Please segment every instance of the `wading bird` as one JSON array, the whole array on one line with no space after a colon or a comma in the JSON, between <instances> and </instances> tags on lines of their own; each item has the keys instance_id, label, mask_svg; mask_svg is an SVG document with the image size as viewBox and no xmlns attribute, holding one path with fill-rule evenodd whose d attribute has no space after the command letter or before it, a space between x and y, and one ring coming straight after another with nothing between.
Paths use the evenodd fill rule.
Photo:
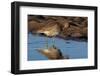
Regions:
<instances>
[{"instance_id":1,"label":"wading bird","mask_svg":"<svg viewBox=\"0 0 100 76\"><path fill-rule=\"evenodd\" d=\"M53 39L53 45L50 47L48 47L48 37L46 40L46 49L39 49L37 50L49 59L64 59L64 58L60 50L61 49L56 48L54 41L54 37ZM46 36L51 38L52 37L53 37L57 36L60 32L60 27L56 24L58 23L48 23L46 26L37 31L37 33L39 33Z\"/></svg>"},{"instance_id":2,"label":"wading bird","mask_svg":"<svg viewBox=\"0 0 100 76\"><path fill-rule=\"evenodd\" d=\"M39 33L46 36L51 38L52 37L53 37L57 36L60 32L60 27L56 24L58 23L48 23L47 25L39 30L37 30L37 33ZM46 48L48 48L48 37L46 40ZM54 37L53 40L53 46L55 44L54 39Z\"/></svg>"}]
</instances>

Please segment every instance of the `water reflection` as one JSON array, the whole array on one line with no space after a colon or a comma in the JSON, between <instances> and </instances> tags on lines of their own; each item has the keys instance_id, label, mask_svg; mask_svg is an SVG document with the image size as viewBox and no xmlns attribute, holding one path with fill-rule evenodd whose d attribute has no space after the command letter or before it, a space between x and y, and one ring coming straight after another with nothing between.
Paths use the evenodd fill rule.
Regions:
<instances>
[{"instance_id":1,"label":"water reflection","mask_svg":"<svg viewBox=\"0 0 100 76\"><path fill-rule=\"evenodd\" d=\"M56 47L60 49L63 55L63 56L67 57L65 56L69 56L70 59L73 59L86 58L88 57L87 42L88 41L82 41L78 40L80 41L71 39L66 40L58 38L53 38L55 39L55 43ZM46 48L46 44L45 40L46 38L42 36L32 35L30 32L28 35L28 58L29 62L31 60L47 60L48 58L41 54L35 49L39 48ZM52 46L52 38L48 38L48 43L49 45L48 44L49 47Z\"/></svg>"}]
</instances>

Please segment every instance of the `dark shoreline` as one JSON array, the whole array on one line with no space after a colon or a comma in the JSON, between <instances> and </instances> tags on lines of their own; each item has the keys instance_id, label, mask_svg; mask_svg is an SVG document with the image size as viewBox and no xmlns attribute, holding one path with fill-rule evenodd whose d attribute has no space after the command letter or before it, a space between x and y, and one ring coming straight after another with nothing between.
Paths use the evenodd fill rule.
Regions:
<instances>
[{"instance_id":1,"label":"dark shoreline","mask_svg":"<svg viewBox=\"0 0 100 76\"><path fill-rule=\"evenodd\" d=\"M86 37L65 37L65 38L60 36L56 36L52 38L57 38L67 40L71 40L81 42L88 42L88 38ZM32 33L31 34L35 36L36 35L37 36L46 37L48 37L42 34ZM50 38L49 36L48 38Z\"/></svg>"}]
</instances>

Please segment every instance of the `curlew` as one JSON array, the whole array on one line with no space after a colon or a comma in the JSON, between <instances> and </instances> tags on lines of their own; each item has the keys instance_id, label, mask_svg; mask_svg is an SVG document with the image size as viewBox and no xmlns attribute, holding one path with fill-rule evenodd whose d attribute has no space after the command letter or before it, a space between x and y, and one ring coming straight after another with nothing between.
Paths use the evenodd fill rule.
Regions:
<instances>
[{"instance_id":1,"label":"curlew","mask_svg":"<svg viewBox=\"0 0 100 76\"><path fill-rule=\"evenodd\" d=\"M42 28L38 30L37 29L37 33L39 33L51 38L52 37L53 37L57 36L60 32L60 27L56 24L58 23L47 23L49 24L45 25L46 26ZM46 46L48 49L48 39L46 39ZM53 46L55 42L54 41L54 37L53 40Z\"/></svg>"}]
</instances>

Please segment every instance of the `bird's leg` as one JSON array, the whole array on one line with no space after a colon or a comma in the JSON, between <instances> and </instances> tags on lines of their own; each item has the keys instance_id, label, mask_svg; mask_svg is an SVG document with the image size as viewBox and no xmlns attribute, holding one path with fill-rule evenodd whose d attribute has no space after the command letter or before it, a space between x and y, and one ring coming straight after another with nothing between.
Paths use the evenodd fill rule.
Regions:
<instances>
[{"instance_id":1,"label":"bird's leg","mask_svg":"<svg viewBox=\"0 0 100 76\"><path fill-rule=\"evenodd\" d=\"M54 36L52 42L53 42L53 46L55 46L55 41Z\"/></svg>"},{"instance_id":2,"label":"bird's leg","mask_svg":"<svg viewBox=\"0 0 100 76\"><path fill-rule=\"evenodd\" d=\"M48 37L46 37L46 49L48 49Z\"/></svg>"}]
</instances>

